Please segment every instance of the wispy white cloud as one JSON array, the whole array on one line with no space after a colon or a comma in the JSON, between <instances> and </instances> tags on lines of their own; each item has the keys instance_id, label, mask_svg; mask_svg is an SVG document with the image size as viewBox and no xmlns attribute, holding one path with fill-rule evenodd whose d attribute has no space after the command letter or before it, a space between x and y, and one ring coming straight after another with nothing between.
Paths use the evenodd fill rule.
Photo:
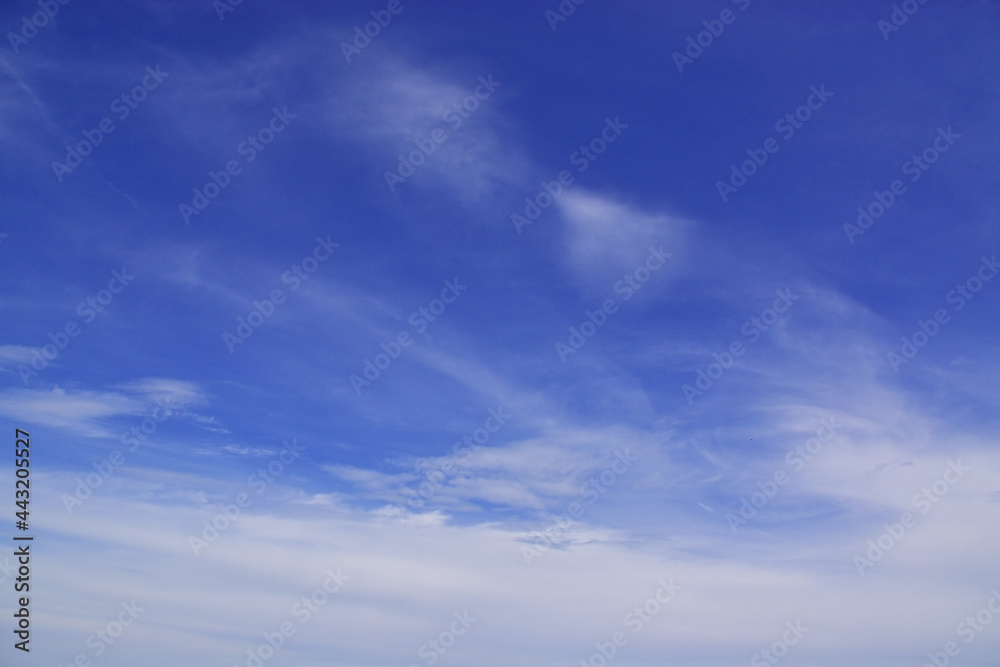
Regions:
<instances>
[{"instance_id":1,"label":"wispy white cloud","mask_svg":"<svg viewBox=\"0 0 1000 667\"><path fill-rule=\"evenodd\" d=\"M41 354L41 348L36 348L27 346L13 345L0 345L0 366L6 366L12 368L22 364L26 365L30 363L35 354Z\"/></svg>"},{"instance_id":2,"label":"wispy white cloud","mask_svg":"<svg viewBox=\"0 0 1000 667\"><path fill-rule=\"evenodd\" d=\"M55 387L49 390L9 389L0 394L0 414L16 421L53 427L86 437L117 437L119 431L112 426L117 418L147 414L155 405L166 406L172 411L183 411L185 407L205 403L205 395L194 383L160 378L147 378L119 385L120 391L90 391Z\"/></svg>"},{"instance_id":3,"label":"wispy white cloud","mask_svg":"<svg viewBox=\"0 0 1000 667\"><path fill-rule=\"evenodd\" d=\"M448 656L465 664L514 664L531 656L535 665L564 664L567 655L584 659L622 625L624 615L654 595L661 577L682 586L678 596L650 621L620 655L634 664L651 664L667 650L679 660L714 666L745 659L780 636L786 620L801 619L810 632L796 654L811 664L835 665L850 655L922 646L927 636L947 636L957 619L989 596L988 589L953 581L956 566L988 577L999 542L995 532L976 530L996 509L973 495L954 495L897 545L869 576L860 578L851 563L852 550L862 549L877 520L786 539L734 538L704 530L677 532L678 521L666 507L646 506L643 512L658 517L660 537L632 535L627 525L611 532L584 521L568 531L561 549L551 549L528 566L522 555L522 532L499 524L455 525L439 512L422 514L402 525L388 513L352 509L329 497L323 504L286 486L270 488L197 557L187 541L221 510L191 493L208 490L208 502L229 502L240 487L155 471L156 488L137 494L133 477L95 497L76 516L68 517L55 498L40 498L39 521L55 548L42 561L55 577L49 623L61 631L39 650L63 660L79 651L88 635L114 618L103 618L123 600L135 599L148 610L148 623L140 623L108 656L122 663L159 652L176 660L237 661L289 616L293 604L323 584L327 568L340 568L350 579L279 652L280 659L298 665L325 665L333 647L347 664L415 662L417 648L444 630L452 612L468 609L479 621ZM73 484L72 477L47 475L43 482L56 488ZM194 596L203 601L195 610L188 601ZM275 567L275 563L295 563L294 569ZM699 508L703 521L717 520ZM899 616L900 603L913 612ZM73 548L85 538L88 549ZM930 597L936 605L919 604Z\"/></svg>"},{"instance_id":4,"label":"wispy white cloud","mask_svg":"<svg viewBox=\"0 0 1000 667\"><path fill-rule=\"evenodd\" d=\"M455 198L466 204L482 204L498 194L501 187L524 184L532 168L517 140L517 128L502 112L503 99L508 96L508 88L500 81L490 96L480 102L474 95L477 89L484 96L486 90L480 81L488 72L470 74L446 73L416 66L401 56L385 56L333 83L328 91L324 114L339 137L366 142L375 150L372 159L379 166L378 172L399 173L400 156L407 157L415 151L420 152L417 143L431 141L434 151L420 161L408 183L393 186L397 188L437 185L446 187ZM457 114L453 109L456 104L460 105L471 96L478 106L474 110ZM444 141L434 143L430 137L435 130L443 131Z\"/></svg>"},{"instance_id":5,"label":"wispy white cloud","mask_svg":"<svg viewBox=\"0 0 1000 667\"><path fill-rule=\"evenodd\" d=\"M665 213L645 211L609 197L585 190L572 190L557 200L562 215L567 265L578 281L588 286L605 288L643 264L649 253L649 248L663 246L663 252L676 255L683 252L694 227L694 222ZM658 270L661 274L676 273L677 265L676 261ZM656 283L665 284L664 275L656 275Z\"/></svg>"},{"instance_id":6,"label":"wispy white cloud","mask_svg":"<svg viewBox=\"0 0 1000 667\"><path fill-rule=\"evenodd\" d=\"M0 413L11 419L62 429L89 437L109 437L114 434L106 425L106 420L113 417L141 414L145 406L143 402L123 394L105 392L71 391L55 388L49 391L24 389L18 390L9 390L0 395Z\"/></svg>"}]
</instances>

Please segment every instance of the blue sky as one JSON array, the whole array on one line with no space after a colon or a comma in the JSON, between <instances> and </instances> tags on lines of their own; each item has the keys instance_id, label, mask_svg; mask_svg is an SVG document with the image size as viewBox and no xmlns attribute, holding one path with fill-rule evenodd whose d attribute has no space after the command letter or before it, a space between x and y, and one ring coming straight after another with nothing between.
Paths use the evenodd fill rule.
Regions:
<instances>
[{"instance_id":1,"label":"blue sky","mask_svg":"<svg viewBox=\"0 0 1000 667\"><path fill-rule=\"evenodd\" d=\"M0 13L0 142L3 146L0 230L0 423L32 433L33 639L30 657L4 643L3 664L202 665L602 665L920 665L947 649L964 665L989 665L1000 647L1000 621L974 620L1000 586L996 560L1000 506L997 236L998 3L984 0L889 3L630 2L433 3L90 2L8 2ZM127 604L144 610L112 643L97 639ZM13 610L10 567L0 556L3 610ZM5 497L13 497L13 459L0 462ZM325 602L298 614L296 602L318 590ZM268 656L265 635L293 629Z\"/></svg>"}]
</instances>

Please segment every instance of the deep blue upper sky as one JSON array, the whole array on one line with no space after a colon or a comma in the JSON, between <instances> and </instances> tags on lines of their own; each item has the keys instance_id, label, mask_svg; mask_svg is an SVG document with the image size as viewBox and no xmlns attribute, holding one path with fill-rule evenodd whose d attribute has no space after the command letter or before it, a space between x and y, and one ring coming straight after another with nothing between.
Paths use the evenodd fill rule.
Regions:
<instances>
[{"instance_id":1,"label":"deep blue upper sky","mask_svg":"<svg viewBox=\"0 0 1000 667\"><path fill-rule=\"evenodd\" d=\"M40 6L13 1L0 10L0 138L6 158L0 164L0 423L33 431L38 533L52 544L50 567L111 583L96 593L66 583L47 613L49 662L69 663L120 601L144 594L151 607L142 635L109 650L103 664L131 664L153 646L166 664L234 664L296 597L321 584L323 568L337 564L356 574L313 638L284 648L270 664L409 664L454 610L477 604L482 623L445 658L459 664L564 664L586 658L619 627L619 610L644 602L661 575L687 582L671 615L616 657L619 664L726 664L749 660L800 615L818 628L795 651L802 664L919 664L996 585L997 454L999 280L997 228L1000 5L995 2L929 0L892 31L892 2L585 2L552 29L557 2L471 3L387 3L244 2L220 14L220 2L70 2L34 32L22 26ZM877 569L860 578L853 558L892 521L959 456L975 469ZM193 555L188 538L293 438L306 450L207 555ZM627 448L639 459L536 564L526 565L520 551ZM300 580L268 578L274 596L235 601L268 571L240 559L264 539L270 558L301 564ZM792 480L736 535L726 517L779 469ZM80 507L66 508L79 480L117 450L128 459ZM230 626L169 596L202 578L220 612L240 607ZM826 418L841 427L800 474L785 456L817 433ZM170 410L135 452L121 439L163 405ZM996 628L963 651L965 665L997 651ZM499 426L473 452L453 447L488 424ZM353 42L373 13L392 19L366 42ZM537 594L550 601L524 616L514 603ZM385 571L422 585L382 590ZM908 598L941 598L941 607L917 614ZM118 567L156 577L122 584ZM712 618L724 618L739 631L709 633ZM856 230L860 207L875 214L869 227ZM440 483L421 499L419 485L434 476ZM96 611L85 601L99 594L110 602ZM507 594L482 582L510 581ZM896 589L919 578L925 589Z\"/></svg>"}]
</instances>

